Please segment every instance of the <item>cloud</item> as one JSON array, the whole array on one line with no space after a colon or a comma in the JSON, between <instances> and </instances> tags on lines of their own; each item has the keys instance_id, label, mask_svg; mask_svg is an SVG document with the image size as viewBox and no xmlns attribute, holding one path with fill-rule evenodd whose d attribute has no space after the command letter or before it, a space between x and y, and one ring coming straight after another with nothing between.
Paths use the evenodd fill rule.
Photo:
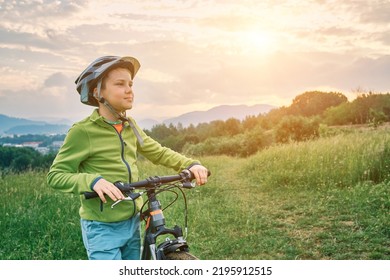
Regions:
<instances>
[{"instance_id":1,"label":"cloud","mask_svg":"<svg viewBox=\"0 0 390 280\"><path fill-rule=\"evenodd\" d=\"M89 113L92 107L88 108L89 106L82 105L76 91L70 91L69 88L62 86L56 87L40 87L22 90L14 90L0 91L0 113L12 116L29 117L39 116L56 117L62 116L74 120L81 119Z\"/></svg>"},{"instance_id":2,"label":"cloud","mask_svg":"<svg viewBox=\"0 0 390 280\"><path fill-rule=\"evenodd\" d=\"M1 75L0 84L0 91L4 96L7 91L19 90L23 90L31 88L36 86L39 82L37 76L30 75L30 73L26 71L14 69L8 66L4 66L0 68L0 77ZM1 103L0 106L1 109Z\"/></svg>"},{"instance_id":3,"label":"cloud","mask_svg":"<svg viewBox=\"0 0 390 280\"><path fill-rule=\"evenodd\" d=\"M386 55L378 58L360 58L353 62L355 63L350 64L344 73L344 78L342 82L346 85L365 88L372 91L377 92L389 92L389 88L390 84L389 82L390 64L390 55Z\"/></svg>"},{"instance_id":4,"label":"cloud","mask_svg":"<svg viewBox=\"0 0 390 280\"><path fill-rule=\"evenodd\" d=\"M57 35L54 30L45 30L45 34L42 36L38 34L23 32L12 30L6 30L0 27L0 36L4 42L8 45L19 45L28 48L35 47L41 49L53 49L53 50L67 47L62 44L66 41L60 39L61 37Z\"/></svg>"},{"instance_id":5,"label":"cloud","mask_svg":"<svg viewBox=\"0 0 390 280\"><path fill-rule=\"evenodd\" d=\"M70 86L71 84L73 88L74 87L74 83L71 82L69 77L60 72L58 72L53 74L45 80L43 86L46 87L65 87L70 88Z\"/></svg>"},{"instance_id":6,"label":"cloud","mask_svg":"<svg viewBox=\"0 0 390 280\"><path fill-rule=\"evenodd\" d=\"M205 17L198 20L198 23L206 27L210 27L219 29L225 31L232 32L241 31L252 27L256 22L252 17L241 15L233 14L227 15L226 14L209 17Z\"/></svg>"},{"instance_id":7,"label":"cloud","mask_svg":"<svg viewBox=\"0 0 390 280\"><path fill-rule=\"evenodd\" d=\"M23 1L2 1L1 6L1 14L3 19L12 20L18 20L18 22L22 18L28 22L29 21L44 17L47 18L62 16L67 16L79 11L87 5L88 1L81 0L69 1L36 0L25 0Z\"/></svg>"},{"instance_id":8,"label":"cloud","mask_svg":"<svg viewBox=\"0 0 390 280\"><path fill-rule=\"evenodd\" d=\"M103 23L101 24L81 24L70 28L66 31L74 38L73 40L79 45L100 45L120 44L132 42L133 43L139 40L139 38L142 38L142 33L134 31L132 28L128 28L124 29L116 26Z\"/></svg>"},{"instance_id":9,"label":"cloud","mask_svg":"<svg viewBox=\"0 0 390 280\"><path fill-rule=\"evenodd\" d=\"M386 0L381 0L377 1L368 1L370 2L363 1L366 5L365 9L361 12L363 10L360 10L360 19L362 23L373 23L378 24L388 25L388 24L390 20L390 2ZM360 6L356 9L362 9L362 6Z\"/></svg>"},{"instance_id":10,"label":"cloud","mask_svg":"<svg viewBox=\"0 0 390 280\"><path fill-rule=\"evenodd\" d=\"M374 38L375 41L379 41L380 42L388 49L389 49L390 43L390 33L376 33Z\"/></svg>"}]
</instances>

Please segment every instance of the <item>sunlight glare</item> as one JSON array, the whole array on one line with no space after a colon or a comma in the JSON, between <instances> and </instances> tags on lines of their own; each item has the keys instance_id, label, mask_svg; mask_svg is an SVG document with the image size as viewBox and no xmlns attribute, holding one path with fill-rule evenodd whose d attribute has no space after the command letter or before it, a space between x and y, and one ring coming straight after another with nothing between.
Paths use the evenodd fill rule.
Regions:
<instances>
[{"instance_id":1,"label":"sunlight glare","mask_svg":"<svg viewBox=\"0 0 390 280\"><path fill-rule=\"evenodd\" d=\"M239 37L241 46L245 52L253 52L265 54L274 51L274 41L272 36L268 33L263 31L253 30L247 30L249 31L245 31L241 32Z\"/></svg>"}]
</instances>

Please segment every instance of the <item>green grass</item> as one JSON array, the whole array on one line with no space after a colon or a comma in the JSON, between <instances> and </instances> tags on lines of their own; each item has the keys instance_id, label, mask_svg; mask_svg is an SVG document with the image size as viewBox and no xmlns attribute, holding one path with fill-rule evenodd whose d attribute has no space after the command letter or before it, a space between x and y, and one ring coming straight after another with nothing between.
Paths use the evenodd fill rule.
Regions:
<instances>
[{"instance_id":1,"label":"green grass","mask_svg":"<svg viewBox=\"0 0 390 280\"><path fill-rule=\"evenodd\" d=\"M390 137L387 130L367 130L324 138L313 141L272 147L246 159L221 156L201 158L202 162L211 169L212 174L207 185L186 192L189 208L189 229L188 240L193 253L203 259L385 259L390 260ZM8 174L0 178L1 197L0 216L0 259L86 259L79 224L78 210L79 204L78 197L57 192L45 186L45 173L32 172L18 175ZM164 212L168 225L182 224L182 200ZM141 162L142 177L171 173L168 169ZM167 194L162 201L169 201L173 197Z\"/></svg>"},{"instance_id":2,"label":"green grass","mask_svg":"<svg viewBox=\"0 0 390 280\"><path fill-rule=\"evenodd\" d=\"M0 226L1 231L0 246L0 259L80 259L85 258L82 246L81 235L79 224L78 212L79 204L76 196L59 193L50 190L46 185L45 173L30 172L17 175L8 175L0 180L1 191Z\"/></svg>"}]
</instances>

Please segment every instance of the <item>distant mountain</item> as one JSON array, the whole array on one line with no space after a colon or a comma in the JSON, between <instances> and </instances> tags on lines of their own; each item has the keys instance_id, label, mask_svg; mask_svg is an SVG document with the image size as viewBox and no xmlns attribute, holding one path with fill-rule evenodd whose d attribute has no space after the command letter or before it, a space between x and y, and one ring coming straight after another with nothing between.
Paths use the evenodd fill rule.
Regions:
<instances>
[{"instance_id":1,"label":"distant mountain","mask_svg":"<svg viewBox=\"0 0 390 280\"><path fill-rule=\"evenodd\" d=\"M61 124L55 125L51 124L41 121L35 121L27 119L19 118L12 117L0 114L0 135L9 134L7 135L19 134L17 135L26 134L59 134L66 133L70 126L65 124Z\"/></svg>"},{"instance_id":2,"label":"distant mountain","mask_svg":"<svg viewBox=\"0 0 390 280\"><path fill-rule=\"evenodd\" d=\"M41 125L22 125L13 127L5 131L5 134L13 135L15 134L19 135L28 134L66 134L68 131L70 127L69 125L63 125L47 124L43 124Z\"/></svg>"},{"instance_id":3,"label":"distant mountain","mask_svg":"<svg viewBox=\"0 0 390 280\"><path fill-rule=\"evenodd\" d=\"M16 118L7 116L2 114L0 114L0 133L4 133L7 130L13 127L21 125L41 125L45 123L40 121L38 122L20 118Z\"/></svg>"},{"instance_id":4,"label":"distant mountain","mask_svg":"<svg viewBox=\"0 0 390 280\"><path fill-rule=\"evenodd\" d=\"M168 119L162 122L168 125L172 123L172 124L176 125L180 122L183 126L187 126L191 124L196 125L200 123L206 122L207 123L216 120L222 120L224 121L230 118L235 118L241 120L248 116L257 116L260 114L266 113L277 107L265 104L259 104L251 106L245 105L224 105L218 106L206 111L196 111L187 113L174 118Z\"/></svg>"},{"instance_id":5,"label":"distant mountain","mask_svg":"<svg viewBox=\"0 0 390 280\"><path fill-rule=\"evenodd\" d=\"M69 119L65 118L47 117L34 117L29 119L33 121L38 121L50 124L63 124L72 126L75 121L73 121Z\"/></svg>"}]
</instances>

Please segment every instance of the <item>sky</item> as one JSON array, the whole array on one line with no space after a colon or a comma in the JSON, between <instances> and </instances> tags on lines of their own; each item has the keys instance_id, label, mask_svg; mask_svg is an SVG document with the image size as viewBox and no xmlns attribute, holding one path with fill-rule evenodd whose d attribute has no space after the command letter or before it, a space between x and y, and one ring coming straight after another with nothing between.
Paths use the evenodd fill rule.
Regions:
<instances>
[{"instance_id":1,"label":"sky","mask_svg":"<svg viewBox=\"0 0 390 280\"><path fill-rule=\"evenodd\" d=\"M16 117L49 119L64 118L76 121L89 115L93 107L82 104L73 82L91 61L103 55L134 56L140 61L141 67L134 81L135 103L133 109L127 113L137 119L151 119L162 120L192 111L209 109L218 105L259 104L268 104L276 106L289 106L296 95L313 90L342 92L351 100L365 92L386 93L390 91L390 1L376 0L367 1L317 0L309 1L283 0L124 0L66 1L36 0L14 1L0 0L0 113Z\"/></svg>"}]
</instances>

